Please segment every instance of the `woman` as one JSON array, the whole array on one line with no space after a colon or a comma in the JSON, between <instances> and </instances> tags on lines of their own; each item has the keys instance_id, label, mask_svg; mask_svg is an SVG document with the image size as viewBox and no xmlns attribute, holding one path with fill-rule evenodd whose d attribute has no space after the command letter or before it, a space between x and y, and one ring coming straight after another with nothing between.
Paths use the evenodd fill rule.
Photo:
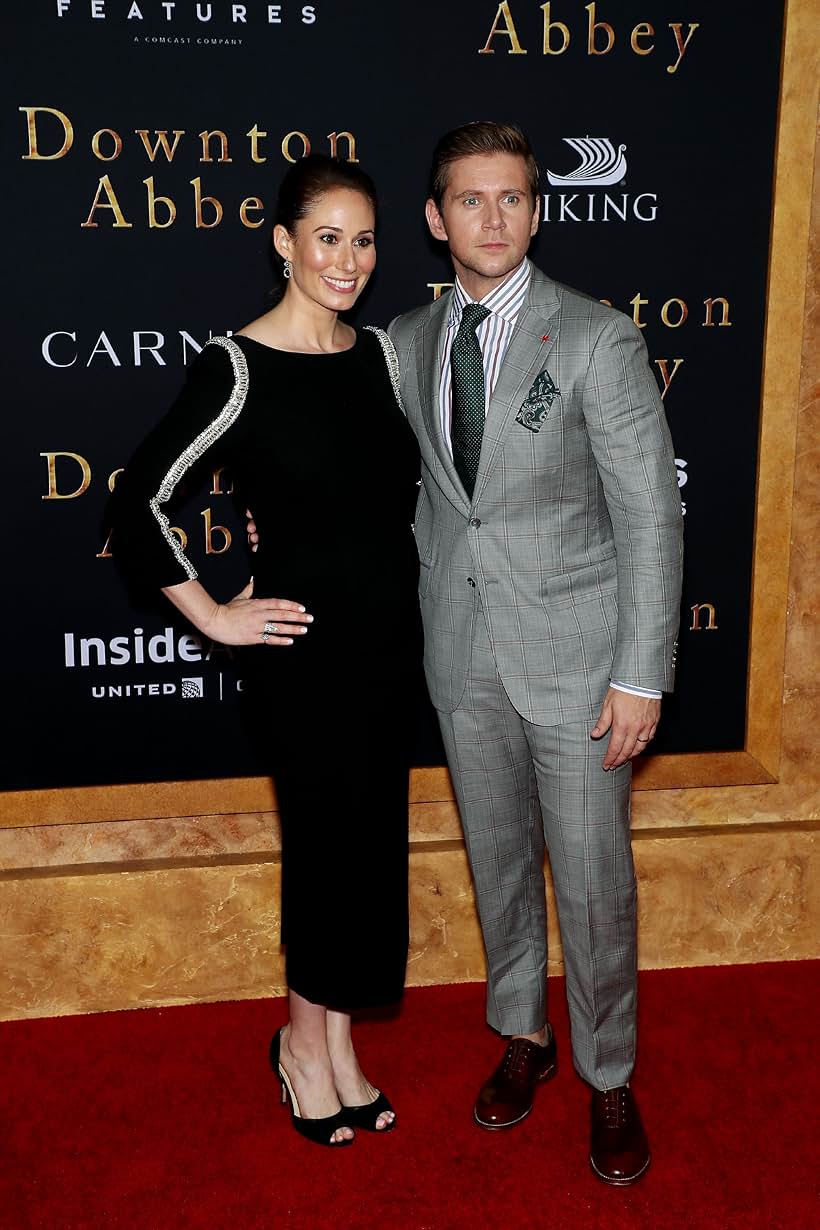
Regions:
<instances>
[{"instance_id":1,"label":"woman","mask_svg":"<svg viewBox=\"0 0 820 1230\"><path fill-rule=\"evenodd\" d=\"M371 180L355 165L312 154L288 171L280 190L272 241L285 288L277 305L230 338L214 338L191 365L185 387L166 418L141 446L118 483L117 548L126 565L157 585L205 637L243 648L243 672L252 707L254 729L266 748L279 802L282 830L282 941L286 944L290 1018L271 1044L271 1060L290 1101L294 1126L312 1141L338 1146L351 1143L355 1127L385 1132L396 1125L391 1103L363 1076L352 1044L350 1011L390 1003L401 996L407 953L407 808L409 679L419 656L416 597L417 562L411 526L419 456L397 399L390 343L381 331L355 330L338 316L358 299L375 266L375 192ZM172 532L164 508L182 478L227 462L259 527L262 544L255 558L253 582L231 602L220 603L205 590Z\"/></svg>"}]
</instances>

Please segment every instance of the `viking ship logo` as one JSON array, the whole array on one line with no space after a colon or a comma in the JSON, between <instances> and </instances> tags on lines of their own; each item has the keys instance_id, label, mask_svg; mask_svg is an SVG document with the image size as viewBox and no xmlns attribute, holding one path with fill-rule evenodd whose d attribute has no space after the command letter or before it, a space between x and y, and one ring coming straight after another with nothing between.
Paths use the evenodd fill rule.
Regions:
<instances>
[{"instance_id":1,"label":"viking ship logo","mask_svg":"<svg viewBox=\"0 0 820 1230\"><path fill-rule=\"evenodd\" d=\"M688 476L686 469L688 463L686 459L675 458L675 464L677 468L677 479L679 489L682 489L688 481ZM685 516L687 511L686 502L681 499L682 515Z\"/></svg>"},{"instance_id":2,"label":"viking ship logo","mask_svg":"<svg viewBox=\"0 0 820 1230\"><path fill-rule=\"evenodd\" d=\"M617 154L609 138L584 136L586 137L566 137L562 139L580 156L581 161L575 169L566 174L557 174L547 169L548 182L554 187L573 188L591 187L612 185L622 181L626 173L625 145L620 143Z\"/></svg>"}]
</instances>

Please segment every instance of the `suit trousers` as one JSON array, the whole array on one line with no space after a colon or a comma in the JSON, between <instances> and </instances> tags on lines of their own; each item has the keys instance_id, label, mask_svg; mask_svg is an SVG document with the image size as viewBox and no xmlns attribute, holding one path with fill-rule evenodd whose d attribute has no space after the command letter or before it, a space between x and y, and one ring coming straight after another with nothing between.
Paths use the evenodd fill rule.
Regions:
<instances>
[{"instance_id":1,"label":"suit trousers","mask_svg":"<svg viewBox=\"0 0 820 1230\"><path fill-rule=\"evenodd\" d=\"M533 725L513 708L497 671L484 618L479 610L474 623L470 674L462 702L454 712L438 714L462 821L473 878L488 967L488 1024L504 1035L536 1032L546 1021L547 938L544 869L545 846L550 860L563 949L575 1068L593 1088L610 1089L627 1083L634 1065L637 967L636 946L636 887L630 837L631 763L606 772L601 768L608 738L595 742L588 737L593 721L552 726Z\"/></svg>"}]
</instances>

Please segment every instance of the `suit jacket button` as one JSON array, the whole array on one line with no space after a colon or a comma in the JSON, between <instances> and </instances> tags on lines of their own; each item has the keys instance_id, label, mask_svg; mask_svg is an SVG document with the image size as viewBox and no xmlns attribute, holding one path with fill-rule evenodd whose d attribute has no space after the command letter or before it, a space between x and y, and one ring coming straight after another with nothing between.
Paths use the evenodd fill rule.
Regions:
<instances>
[{"instance_id":1,"label":"suit jacket button","mask_svg":"<svg viewBox=\"0 0 820 1230\"><path fill-rule=\"evenodd\" d=\"M475 581L472 577L468 577L467 580L468 585L474 588L475 588Z\"/></svg>"},{"instance_id":2,"label":"suit jacket button","mask_svg":"<svg viewBox=\"0 0 820 1230\"><path fill-rule=\"evenodd\" d=\"M469 519L469 525L476 528L480 526L481 522L480 518L474 517Z\"/></svg>"}]
</instances>

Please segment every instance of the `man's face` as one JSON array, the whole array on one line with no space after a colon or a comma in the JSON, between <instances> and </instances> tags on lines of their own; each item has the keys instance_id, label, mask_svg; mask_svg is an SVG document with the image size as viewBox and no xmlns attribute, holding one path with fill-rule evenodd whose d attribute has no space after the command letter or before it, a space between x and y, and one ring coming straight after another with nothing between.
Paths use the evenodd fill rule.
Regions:
<instances>
[{"instance_id":1,"label":"man's face","mask_svg":"<svg viewBox=\"0 0 820 1230\"><path fill-rule=\"evenodd\" d=\"M533 201L529 188L525 160L519 155L500 153L465 157L450 164L447 186L440 209L431 198L425 207L428 225L433 236L448 243L455 270L466 291L475 299L482 298L498 285L520 264L538 227L539 201Z\"/></svg>"}]
</instances>

